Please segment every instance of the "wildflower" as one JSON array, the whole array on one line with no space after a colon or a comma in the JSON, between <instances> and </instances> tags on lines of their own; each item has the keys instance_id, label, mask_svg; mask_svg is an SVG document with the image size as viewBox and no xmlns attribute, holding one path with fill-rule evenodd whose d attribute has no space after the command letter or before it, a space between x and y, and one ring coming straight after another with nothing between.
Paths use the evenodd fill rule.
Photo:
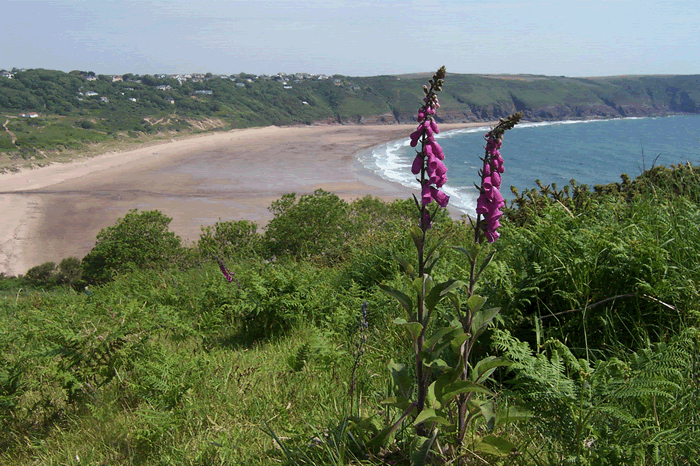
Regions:
<instances>
[{"instance_id":1,"label":"wildflower","mask_svg":"<svg viewBox=\"0 0 700 466\"><path fill-rule=\"evenodd\" d=\"M500 235L496 230L500 225L499 219L502 214L500 210L505 204L499 190L501 185L501 178L500 174L504 172L503 165L503 160L498 150L501 146L501 140L494 137L491 131L486 136L487 140L486 151L483 168L481 172L482 179L480 195L477 201L477 208L476 213L484 216L484 221L482 224L487 241L491 243L497 240Z\"/></svg>"},{"instance_id":2,"label":"wildflower","mask_svg":"<svg viewBox=\"0 0 700 466\"><path fill-rule=\"evenodd\" d=\"M232 275L227 269L223 260L219 259L217 259L220 269L226 280L230 283L234 280Z\"/></svg>"},{"instance_id":3,"label":"wildflower","mask_svg":"<svg viewBox=\"0 0 700 466\"><path fill-rule=\"evenodd\" d=\"M416 175L421 174L421 205L426 206L434 200L442 207L446 207L449 201L449 196L439 190L447 181L447 169L443 162L444 158L444 153L441 147L434 139L434 135L440 133L436 120L432 117L439 105L435 91L439 90L439 77L432 85L430 89L423 87L426 94L425 105L419 109L417 119L419 123L417 128L410 136L410 147L416 147L420 141L422 150L416 156L412 164L411 172Z\"/></svg>"},{"instance_id":4,"label":"wildflower","mask_svg":"<svg viewBox=\"0 0 700 466\"><path fill-rule=\"evenodd\" d=\"M502 215L501 209L506 205L500 191L502 180L501 176L504 172L504 160L500 153L503 136L506 130L513 128L520 120L522 113L517 113L504 120L502 119L497 126L484 136L487 141L483 162L483 167L480 172L481 180L480 193L477 203L476 211L477 215L477 229L476 236L478 241L479 230L483 230L484 236L489 243L496 241L500 235L497 230L500 226L500 219Z\"/></svg>"}]
</instances>

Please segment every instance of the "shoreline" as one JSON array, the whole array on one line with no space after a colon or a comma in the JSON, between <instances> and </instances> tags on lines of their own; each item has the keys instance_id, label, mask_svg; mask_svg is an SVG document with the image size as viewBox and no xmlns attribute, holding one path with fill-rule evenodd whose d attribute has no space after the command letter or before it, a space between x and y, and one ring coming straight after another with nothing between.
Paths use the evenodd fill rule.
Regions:
<instances>
[{"instance_id":1,"label":"shoreline","mask_svg":"<svg viewBox=\"0 0 700 466\"><path fill-rule=\"evenodd\" d=\"M81 258L91 249L100 230L113 224L131 210L159 210L173 219L169 228L188 242L198 239L201 226L211 225L219 220L250 220L262 227L272 217L266 207L286 193L309 194L318 189L333 192L347 201L369 195L391 200L410 196L413 190L398 183L385 179L359 163L356 154L376 146L405 138L416 128L411 125L327 125L247 128L162 142L123 152L111 152L15 173L0 174L0 260L0 272L9 275L24 274L31 267L50 261L57 263L69 256ZM489 125L480 123L440 124L444 131Z\"/></svg>"}]
</instances>

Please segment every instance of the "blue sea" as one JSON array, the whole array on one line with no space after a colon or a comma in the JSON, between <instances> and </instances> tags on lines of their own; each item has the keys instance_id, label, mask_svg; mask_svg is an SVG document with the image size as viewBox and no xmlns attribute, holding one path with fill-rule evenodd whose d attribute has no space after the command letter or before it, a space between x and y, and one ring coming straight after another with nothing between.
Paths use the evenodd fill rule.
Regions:
<instances>
[{"instance_id":1,"label":"blue sea","mask_svg":"<svg viewBox=\"0 0 700 466\"><path fill-rule=\"evenodd\" d=\"M530 123L522 123L506 133L501 153L505 160L502 193L506 199L514 198L509 187L514 186L520 191L535 187L538 179L544 184L556 183L559 190L573 178L580 184L586 184L592 189L594 185L620 181L620 174L626 173L633 178L655 165L666 165L689 162L700 166L700 115L680 116ZM446 154L445 163L448 168L448 181L444 190L451 196L450 205L465 213L474 214L478 193L474 184L479 183L478 170L482 164L479 157L484 155L484 135L489 129L488 125L483 127L439 133L438 139ZM407 139L384 144L358 154L358 158L363 165L385 179L418 189L419 185L409 169L417 151L410 147Z\"/></svg>"}]
</instances>

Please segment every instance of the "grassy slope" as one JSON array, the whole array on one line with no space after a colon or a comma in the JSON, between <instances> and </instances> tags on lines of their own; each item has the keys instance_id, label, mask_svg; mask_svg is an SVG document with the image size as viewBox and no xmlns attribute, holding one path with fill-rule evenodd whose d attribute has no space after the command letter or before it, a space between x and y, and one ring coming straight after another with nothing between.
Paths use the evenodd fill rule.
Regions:
<instances>
[{"instance_id":1,"label":"grassy slope","mask_svg":"<svg viewBox=\"0 0 700 466\"><path fill-rule=\"evenodd\" d=\"M397 305L375 287L380 281L409 291L390 255L411 256L400 215L394 228L370 227L352 239L341 256L320 254L309 260L269 263L256 258L242 263L238 253L228 258L239 283L226 284L215 264L192 262L188 270L137 271L85 294L59 288L27 291L27 283L0 280L0 395L3 429L0 457L5 464L68 464L78 456L84 464L271 464L285 459L266 430L270 429L312 458L311 464L329 464L340 447L333 445L335 426L349 410L348 386L355 357L360 303L369 301L370 330L357 379L363 414L382 414L378 403L386 394L384 362L408 360L410 352L398 329L389 323L399 312ZM536 374L522 380L521 392L513 386L507 403L533 403L536 419L506 433L525 453L520 464L559 464L574 454L571 417L582 402L586 408L585 435L596 439L596 448L586 452L586 458L605 464L629 464L632 457L696 464L682 449L697 444L697 433L687 428L695 411L696 372L682 373L673 362L680 348L671 346L676 336L694 331L699 313L700 236L694 227L700 220L698 168L680 167L672 171L659 167L636 181L599 188L608 194L531 192L521 198L497 245L497 258L489 268L481 292L504 308L505 326L536 348L536 339L559 338L594 367L615 364L602 378L609 381L622 369L626 381L645 373L634 364L658 368L653 398L643 390L618 397L582 368L566 375L562 366L536 359L548 385L536 389ZM432 237L447 236L447 244L462 244L470 235L468 227L445 219L431 230ZM454 251L445 250L436 279L465 274L465 264ZM270 339L249 332L260 320L286 322L287 331ZM538 330L532 317L587 307L591 309L543 319ZM388 212L374 205L374 220L359 223L377 225ZM638 425L614 416L621 408L631 412ZM591 387L583 399L574 388L585 381ZM655 352L667 358L653 363L642 363ZM634 296L593 304L622 293Z\"/></svg>"}]
</instances>

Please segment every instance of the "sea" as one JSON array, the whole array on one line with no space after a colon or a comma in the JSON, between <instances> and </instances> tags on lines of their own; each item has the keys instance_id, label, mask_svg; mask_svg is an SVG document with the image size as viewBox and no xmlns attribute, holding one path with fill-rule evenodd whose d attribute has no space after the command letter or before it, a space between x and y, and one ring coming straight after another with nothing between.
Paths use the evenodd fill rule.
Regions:
<instances>
[{"instance_id":1,"label":"sea","mask_svg":"<svg viewBox=\"0 0 700 466\"><path fill-rule=\"evenodd\" d=\"M620 181L620 174L625 173L633 178L656 165L669 165L689 162L694 165L700 165L700 115L676 115L676 116L522 123L506 133L501 150L505 169L502 179L502 195L509 200L515 198L509 187L514 186L520 191L537 187L536 180L540 180L545 186L555 183L560 190L573 179L579 184L586 184L592 189L594 185ZM445 153L448 181L443 190L451 196L450 207L468 214L474 214L478 192L476 186L480 181L478 174L484 152L484 135L491 128L485 126L439 133L437 138ZM405 139L384 144L356 154L363 166L383 178L418 190L419 185L410 169L417 150L409 146L408 134Z\"/></svg>"}]
</instances>

